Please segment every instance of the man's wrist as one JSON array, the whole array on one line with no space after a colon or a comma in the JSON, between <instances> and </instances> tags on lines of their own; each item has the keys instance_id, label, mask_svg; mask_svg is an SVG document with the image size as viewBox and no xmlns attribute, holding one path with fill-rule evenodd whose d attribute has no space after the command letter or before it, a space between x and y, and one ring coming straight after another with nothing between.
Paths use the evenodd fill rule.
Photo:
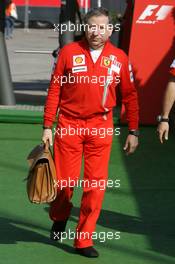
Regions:
<instances>
[{"instance_id":1,"label":"man's wrist","mask_svg":"<svg viewBox=\"0 0 175 264\"><path fill-rule=\"evenodd\" d=\"M162 118L169 118L169 114L161 114Z\"/></svg>"},{"instance_id":2,"label":"man's wrist","mask_svg":"<svg viewBox=\"0 0 175 264\"><path fill-rule=\"evenodd\" d=\"M158 115L157 118L157 122L159 123L163 122L167 122L168 123L169 122L169 118L168 115Z\"/></svg>"},{"instance_id":3,"label":"man's wrist","mask_svg":"<svg viewBox=\"0 0 175 264\"><path fill-rule=\"evenodd\" d=\"M141 132L137 129L132 129L134 130L129 130L129 135L133 135L137 137L139 137L140 133Z\"/></svg>"}]
</instances>

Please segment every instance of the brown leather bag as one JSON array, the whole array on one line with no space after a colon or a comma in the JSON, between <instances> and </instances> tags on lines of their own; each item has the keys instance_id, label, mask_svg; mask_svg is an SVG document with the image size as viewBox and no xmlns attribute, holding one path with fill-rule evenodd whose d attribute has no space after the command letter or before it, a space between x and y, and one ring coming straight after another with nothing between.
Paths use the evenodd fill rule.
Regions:
<instances>
[{"instance_id":1,"label":"brown leather bag","mask_svg":"<svg viewBox=\"0 0 175 264\"><path fill-rule=\"evenodd\" d=\"M36 204L45 203L50 203L56 198L57 192L56 180L57 181L56 175L56 171L54 163L52 156L52 154L49 148L49 144L48 141L45 145L43 144L37 145L31 152L27 158L30 167L27 179L27 192L29 200L33 203L38 203Z\"/></svg>"}]
</instances>

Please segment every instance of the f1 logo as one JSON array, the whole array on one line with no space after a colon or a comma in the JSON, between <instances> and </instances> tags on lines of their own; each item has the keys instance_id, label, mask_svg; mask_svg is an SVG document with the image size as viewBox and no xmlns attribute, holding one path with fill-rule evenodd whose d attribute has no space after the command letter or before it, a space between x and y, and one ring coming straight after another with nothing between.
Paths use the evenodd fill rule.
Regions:
<instances>
[{"instance_id":1,"label":"f1 logo","mask_svg":"<svg viewBox=\"0 0 175 264\"><path fill-rule=\"evenodd\" d=\"M164 20L172 9L173 9L173 6L171 5L161 5L163 6L155 5L148 5L141 15L140 16L136 22L136 23L151 24L155 24L156 22ZM149 17L153 16L153 14L155 18L153 21L152 19L148 20L148 16Z\"/></svg>"}]
</instances>

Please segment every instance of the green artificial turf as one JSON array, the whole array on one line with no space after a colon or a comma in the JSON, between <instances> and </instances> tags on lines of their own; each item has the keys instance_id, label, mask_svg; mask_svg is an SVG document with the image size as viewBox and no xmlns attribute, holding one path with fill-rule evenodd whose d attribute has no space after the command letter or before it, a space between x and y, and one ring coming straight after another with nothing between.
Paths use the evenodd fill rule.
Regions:
<instances>
[{"instance_id":1,"label":"green artificial turf","mask_svg":"<svg viewBox=\"0 0 175 264\"><path fill-rule=\"evenodd\" d=\"M102 211L97 226L97 232L120 232L120 240L106 240L105 242L95 241L96 249L101 253L98 259L87 259L75 254L72 247L73 241L66 240L64 243L54 243L49 240L49 231L51 223L48 217L48 205L35 205L30 203L27 197L24 178L26 178L28 169L26 158L31 149L40 142L42 127L41 125L6 123L8 124L0 124L0 144L1 148L0 157L0 264L23 264L40 263L44 264L67 263L91 263L107 264L111 261L120 264L166 264L175 263L175 227L175 160L174 156L175 142L174 136L170 136L169 141L164 145L159 144L155 132L156 128L142 128L142 135L140 139L140 145L136 153L131 156L125 156L122 150L127 132L126 128L121 128L121 136L114 137L109 169L109 178L115 180L120 180L121 188L108 188L106 192ZM73 198L74 208L66 229L75 230L78 217L81 195L81 190L76 187Z\"/></svg>"},{"instance_id":2,"label":"green artificial turf","mask_svg":"<svg viewBox=\"0 0 175 264\"><path fill-rule=\"evenodd\" d=\"M43 111L27 110L6 109L5 109L0 109L0 123L5 123L30 124L42 124L43 122ZM117 114L115 114L113 119L115 124L119 122L118 117L117 119ZM29 106L28 106L29 108L31 107ZM116 111L118 111L117 109Z\"/></svg>"},{"instance_id":3,"label":"green artificial turf","mask_svg":"<svg viewBox=\"0 0 175 264\"><path fill-rule=\"evenodd\" d=\"M38 124L42 124L43 120L43 112L38 111L24 110L5 109L4 109L0 109L0 122L3 123L16 123L29 124L33 123Z\"/></svg>"}]
</instances>

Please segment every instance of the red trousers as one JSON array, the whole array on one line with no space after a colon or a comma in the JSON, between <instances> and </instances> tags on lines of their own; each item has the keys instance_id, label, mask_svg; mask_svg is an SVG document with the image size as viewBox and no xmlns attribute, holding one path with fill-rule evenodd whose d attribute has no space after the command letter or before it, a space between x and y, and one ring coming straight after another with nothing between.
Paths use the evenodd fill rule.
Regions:
<instances>
[{"instance_id":1,"label":"red trousers","mask_svg":"<svg viewBox=\"0 0 175 264\"><path fill-rule=\"evenodd\" d=\"M84 157L84 182L79 219L76 231L76 234L86 232L91 235L95 230L97 220L99 216L104 196L105 188L100 188L97 183L101 180L107 180L108 174L108 166L112 142L112 134L113 126L112 113L108 113L106 117L100 115L87 119L78 119L60 114L58 124L55 132L54 149L54 157L59 184L63 180L72 180L77 183L80 176L82 161L82 157ZM58 184L58 194L56 200L51 203L50 210L50 218L54 221L64 220L69 217L72 207L71 198L73 194L73 187L71 183L71 186L65 186L61 190ZM92 246L93 242L91 236L82 237L77 235L74 241L74 246L78 248ZM86 180L89 184L85 184Z\"/></svg>"}]
</instances>

